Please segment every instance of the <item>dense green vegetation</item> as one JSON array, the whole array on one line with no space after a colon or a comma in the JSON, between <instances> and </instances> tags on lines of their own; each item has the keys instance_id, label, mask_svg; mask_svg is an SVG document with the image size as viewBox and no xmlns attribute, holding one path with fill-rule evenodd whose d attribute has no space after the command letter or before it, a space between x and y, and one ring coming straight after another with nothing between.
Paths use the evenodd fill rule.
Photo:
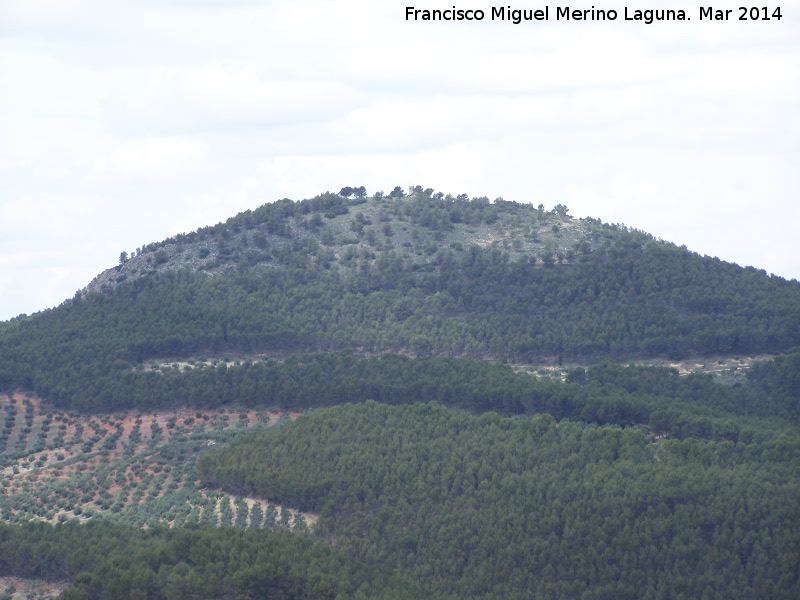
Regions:
<instances>
[{"instance_id":1,"label":"dense green vegetation","mask_svg":"<svg viewBox=\"0 0 800 600\"><path fill-rule=\"evenodd\" d=\"M54 581L73 581L59 598L63 600L138 600L142 598L157 600L187 600L201 598L345 600L350 599L411 599L432 597L410 582L390 576L384 569L369 567L347 558L326 544L292 534L259 530L203 529L190 530L157 528L145 531L97 520L83 525L72 521L55 526L39 523L19 525L0 524L0 573Z\"/></svg>"},{"instance_id":2,"label":"dense green vegetation","mask_svg":"<svg viewBox=\"0 0 800 600\"><path fill-rule=\"evenodd\" d=\"M155 379L134 369L152 357L352 350L366 352L403 351L422 357L439 355L536 361L542 358L598 360L607 357L780 352L800 344L800 284L689 252L641 233L592 221L572 222L563 206L549 212L516 203L442 198L427 192L406 199L360 198L356 218L346 200L330 194L299 203L281 201L238 216L223 224L140 249L141 264L153 266L101 290L74 298L55 309L0 324L0 389L28 388L60 406L106 411L138 403L147 395L168 402ZM446 240L473 230L503 243L479 245ZM369 237L365 223L381 223L390 227ZM554 228L553 238L539 247L531 240ZM197 257L214 248L213 269ZM343 219L350 219L350 239L341 238ZM570 247L563 249L568 231Z\"/></svg>"},{"instance_id":3,"label":"dense green vegetation","mask_svg":"<svg viewBox=\"0 0 800 600\"><path fill-rule=\"evenodd\" d=\"M281 429L255 433L201 458L198 467L206 482L240 493L256 494L323 513L317 527L343 551L369 563L388 565L443 592L471 598L796 598L800 592L800 489L798 485L800 438L795 434L759 444L734 444L730 442L666 441L654 444L638 430L586 427L542 416L513 420L490 414L472 416L429 403L395 408L371 402L318 411Z\"/></svg>"},{"instance_id":4,"label":"dense green vegetation","mask_svg":"<svg viewBox=\"0 0 800 600\"><path fill-rule=\"evenodd\" d=\"M758 391L759 401L764 410L773 410L796 423L800 422L800 353L796 352L777 357L771 361L756 363L748 373L748 379Z\"/></svg>"},{"instance_id":5,"label":"dense green vegetation","mask_svg":"<svg viewBox=\"0 0 800 600\"><path fill-rule=\"evenodd\" d=\"M301 201L281 200L209 227L120 254L120 264L57 308L0 325L0 432L0 519L0 569L0 574L72 581L62 598L602 598L795 598L800 596L800 433L800 284L687 251L636 230L568 217L568 211L417 190L406 198L401 189L367 198L363 187ZM679 375L676 369L615 364L637 358L758 355L779 354L731 376ZM532 365L567 363L592 366L565 368L563 381ZM291 424L286 415L272 428L280 412L314 410Z\"/></svg>"}]
</instances>

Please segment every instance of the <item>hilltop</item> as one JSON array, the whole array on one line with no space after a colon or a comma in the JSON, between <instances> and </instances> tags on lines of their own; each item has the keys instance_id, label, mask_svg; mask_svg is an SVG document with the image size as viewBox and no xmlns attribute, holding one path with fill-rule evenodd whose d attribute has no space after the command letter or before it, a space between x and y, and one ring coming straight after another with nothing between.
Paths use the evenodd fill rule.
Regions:
<instances>
[{"instance_id":1,"label":"hilltop","mask_svg":"<svg viewBox=\"0 0 800 600\"><path fill-rule=\"evenodd\" d=\"M80 293L57 308L0 324L0 389L25 388L62 407L130 408L152 393L153 380L143 363L156 358L179 361L231 355L244 357L283 356L313 352L352 352L360 356L397 353L422 359L440 356L514 362L524 365L642 359L776 354L800 345L800 283L696 254L642 232L590 219L573 219L562 204L553 209L484 198L451 197L418 188L406 197L398 187L390 196L354 197L329 193L298 202L283 200L241 213L222 223L123 253L119 265L102 273Z\"/></svg>"},{"instance_id":2,"label":"hilltop","mask_svg":"<svg viewBox=\"0 0 800 600\"><path fill-rule=\"evenodd\" d=\"M339 194L326 193L307 201L284 200L239 214L226 222L141 247L122 257L120 265L105 270L81 291L81 295L110 288L130 279L184 269L214 277L223 276L231 270L263 271L297 266L299 260L306 259L327 269L334 265L346 273L365 261L371 264L383 256L399 256L420 272L431 272L439 267L442 252L457 255L474 247L502 250L507 260L514 261L524 257L544 265L566 264L614 239L616 227L606 226L594 219L573 219L563 204L547 210L500 199L453 197L427 190L413 190L407 197L396 189L392 196L346 198Z\"/></svg>"}]
</instances>

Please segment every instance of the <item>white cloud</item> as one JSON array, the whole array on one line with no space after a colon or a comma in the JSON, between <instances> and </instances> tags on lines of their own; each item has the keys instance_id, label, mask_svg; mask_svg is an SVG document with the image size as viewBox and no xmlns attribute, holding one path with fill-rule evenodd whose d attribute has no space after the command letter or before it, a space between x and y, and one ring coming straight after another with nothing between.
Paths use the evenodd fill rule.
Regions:
<instances>
[{"instance_id":1,"label":"white cloud","mask_svg":"<svg viewBox=\"0 0 800 600\"><path fill-rule=\"evenodd\" d=\"M172 178L188 177L204 167L211 152L209 144L188 139L169 137L153 137L126 141L113 149L108 155L96 159L93 166L95 175L108 179L124 180L131 178L146 179L153 182L165 177Z\"/></svg>"},{"instance_id":2,"label":"white cloud","mask_svg":"<svg viewBox=\"0 0 800 600\"><path fill-rule=\"evenodd\" d=\"M58 304L103 268L114 264L120 251L227 218L237 212L282 197L302 198L346 185L364 185L371 190L418 184L450 192L571 206L573 214L623 222L704 252L792 277L800 276L796 237L800 124L800 25L788 8L784 20L765 23L572 24L412 23L403 20L405 3L361 0L106 3L91 0L0 2L0 268L0 280L14 289L0 293L0 319ZM638 7L659 7L657 2L636 2Z\"/></svg>"},{"instance_id":3,"label":"white cloud","mask_svg":"<svg viewBox=\"0 0 800 600\"><path fill-rule=\"evenodd\" d=\"M117 87L103 99L104 119L109 129L129 134L136 131L163 132L189 132L218 131L222 129L262 128L290 123L323 121L344 111L359 99L359 95L345 84L321 81L277 81L263 79L254 65L232 68L216 63L187 66L122 68L112 74Z\"/></svg>"}]
</instances>

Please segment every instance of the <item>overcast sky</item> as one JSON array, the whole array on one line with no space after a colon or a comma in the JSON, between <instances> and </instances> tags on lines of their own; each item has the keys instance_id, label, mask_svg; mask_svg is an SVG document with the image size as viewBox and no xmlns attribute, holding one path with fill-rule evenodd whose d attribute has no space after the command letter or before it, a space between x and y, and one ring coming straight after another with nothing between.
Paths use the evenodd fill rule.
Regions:
<instances>
[{"instance_id":1,"label":"overcast sky","mask_svg":"<svg viewBox=\"0 0 800 600\"><path fill-rule=\"evenodd\" d=\"M800 1L781 2L782 20L739 22L736 9L728 22L700 22L698 3L628 2L629 11L654 7L683 9L692 21L647 24L623 20L624 2L594 5L620 12L617 22L555 22L553 3L549 21L517 24L497 22L415 22L404 19L409 0L234 1L0 0L0 320L58 305L104 269L116 264L120 252L206 225L280 198L300 199L361 184L371 192L418 184L448 193L568 206L572 215L628 224L696 251L791 278L800 278ZM493 3L477 0L457 7L490 9ZM449 8L453 3L433 2L416 8ZM546 3L527 3L515 8L543 8Z\"/></svg>"}]
</instances>

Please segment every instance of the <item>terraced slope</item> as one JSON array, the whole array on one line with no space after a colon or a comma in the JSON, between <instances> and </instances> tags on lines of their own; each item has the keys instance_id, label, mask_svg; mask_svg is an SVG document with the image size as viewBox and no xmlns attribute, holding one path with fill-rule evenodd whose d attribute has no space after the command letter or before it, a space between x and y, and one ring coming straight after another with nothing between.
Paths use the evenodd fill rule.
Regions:
<instances>
[{"instance_id":1,"label":"terraced slope","mask_svg":"<svg viewBox=\"0 0 800 600\"><path fill-rule=\"evenodd\" d=\"M129 412L92 417L45 408L37 397L0 395L0 415L4 416L5 447L0 447L0 516L9 523L36 520L60 522L73 518L84 520L97 517L137 526L200 524L270 528L306 528L313 525L318 516L271 504L261 499L236 497L201 486L195 470L195 460L201 453L224 445L246 431L279 425L294 418L297 414L269 412L265 410L223 409L212 411L191 411L187 409L154 413Z\"/></svg>"}]
</instances>

